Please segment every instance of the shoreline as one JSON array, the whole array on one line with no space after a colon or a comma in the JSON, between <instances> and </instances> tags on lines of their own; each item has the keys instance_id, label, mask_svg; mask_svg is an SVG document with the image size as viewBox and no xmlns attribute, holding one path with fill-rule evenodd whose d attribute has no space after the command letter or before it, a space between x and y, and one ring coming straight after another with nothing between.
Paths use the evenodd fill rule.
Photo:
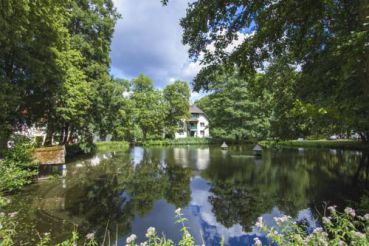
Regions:
<instances>
[{"instance_id":1,"label":"shoreline","mask_svg":"<svg viewBox=\"0 0 369 246\"><path fill-rule=\"evenodd\" d=\"M277 146L280 147L292 147L315 148L332 148L337 149L350 150L369 151L369 143L364 143L359 141L351 140L301 140L303 141L295 140L283 140L279 141L275 140L264 140L259 142L259 144L266 148L272 148Z\"/></svg>"}]
</instances>

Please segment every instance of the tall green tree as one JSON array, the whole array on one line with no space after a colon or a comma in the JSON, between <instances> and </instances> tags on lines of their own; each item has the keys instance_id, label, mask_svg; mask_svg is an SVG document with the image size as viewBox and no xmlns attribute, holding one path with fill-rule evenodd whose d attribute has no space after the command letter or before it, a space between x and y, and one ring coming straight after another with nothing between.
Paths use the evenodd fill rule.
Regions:
<instances>
[{"instance_id":1,"label":"tall green tree","mask_svg":"<svg viewBox=\"0 0 369 246\"><path fill-rule=\"evenodd\" d=\"M164 121L166 117L167 113L167 106L164 100L163 94L161 92L154 89L154 85L152 80L141 73L138 77L132 80L132 93L133 91L132 99L134 102L135 107L134 119L133 121L138 125L142 132L143 136L143 140L146 140L148 135L155 135L157 136L163 134L164 125Z\"/></svg>"},{"instance_id":2,"label":"tall green tree","mask_svg":"<svg viewBox=\"0 0 369 246\"><path fill-rule=\"evenodd\" d=\"M224 67L228 70L236 69L244 74L252 74L277 58L288 57L292 64L301 66L301 76L298 82L298 86L303 93L300 98L306 103L315 104L319 107L329 108L338 113L341 122L353 130L361 134L363 140L369 141L369 125L368 121L369 109L369 28L369 4L368 0L357 0L349 1L345 0L329 1L325 0L285 1L198 0L190 3L186 16L182 19L181 24L184 29L183 40L184 44L189 45L189 53L192 58L200 60L205 66L195 79L195 90L206 89L215 79L215 72ZM230 49L236 42L240 43L234 49ZM164 5L169 1L163 0Z\"/></svg>"},{"instance_id":3,"label":"tall green tree","mask_svg":"<svg viewBox=\"0 0 369 246\"><path fill-rule=\"evenodd\" d=\"M164 94L164 98L166 101L169 110L167 116L165 120L165 127L167 135L173 138L179 127L181 122L189 117L189 107L190 89L187 82L181 81L176 81L172 84L170 84L165 87L163 92Z\"/></svg>"},{"instance_id":4,"label":"tall green tree","mask_svg":"<svg viewBox=\"0 0 369 246\"><path fill-rule=\"evenodd\" d=\"M68 20L65 7L65 1L34 1L23 0L19 1L2 1L0 11L0 109L1 113L0 118L0 150L5 148L5 145L11 133L18 125L38 121L45 116L53 97L62 84L62 79L64 72L57 62L63 52L68 41L68 29L65 27Z\"/></svg>"},{"instance_id":5,"label":"tall green tree","mask_svg":"<svg viewBox=\"0 0 369 246\"><path fill-rule=\"evenodd\" d=\"M270 124L269 120L270 110L266 107L261 98L254 97L254 95L250 89L252 85L261 79L261 77L241 78L236 75L230 76L226 76L218 75L216 82L212 83L211 94L200 99L196 104L203 109L206 114L208 115L211 126L210 130L212 136L216 137L237 139L238 140L248 140L264 138L268 136Z\"/></svg>"},{"instance_id":6,"label":"tall green tree","mask_svg":"<svg viewBox=\"0 0 369 246\"><path fill-rule=\"evenodd\" d=\"M70 61L63 70L70 72L64 79L64 86L56 95L53 104L47 118L48 134L47 143L56 132L60 132L60 138L59 143L64 144L76 140L77 136L84 143L87 152L93 140L93 134L106 127L104 120L106 111L105 106L105 100L113 95L102 94L110 89L111 79L108 73L110 63L110 45L115 23L119 15L116 11L111 0L83 0L85 1L67 2L66 9L70 10L67 26L70 37L68 45L69 53L74 53L78 55L67 54L66 59ZM78 59L70 60L70 57L78 57Z\"/></svg>"},{"instance_id":7,"label":"tall green tree","mask_svg":"<svg viewBox=\"0 0 369 246\"><path fill-rule=\"evenodd\" d=\"M107 135L111 134L113 139L116 140L129 139L129 130L132 126L133 103L127 94L130 90L129 85L129 81L125 80L112 78L104 88L99 93L101 100L100 106L102 106L100 115L101 119L100 118L101 125L99 133L101 140L105 140Z\"/></svg>"}]
</instances>

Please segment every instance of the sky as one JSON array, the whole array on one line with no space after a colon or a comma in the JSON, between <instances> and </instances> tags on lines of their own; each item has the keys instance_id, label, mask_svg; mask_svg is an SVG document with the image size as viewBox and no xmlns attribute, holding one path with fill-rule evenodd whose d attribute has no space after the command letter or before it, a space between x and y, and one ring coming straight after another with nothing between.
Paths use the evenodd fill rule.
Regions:
<instances>
[{"instance_id":1,"label":"sky","mask_svg":"<svg viewBox=\"0 0 369 246\"><path fill-rule=\"evenodd\" d=\"M188 0L170 0L167 6L162 6L161 0L112 0L122 17L117 23L113 37L111 49L111 59L112 57L111 74L117 78L131 79L143 73L153 79L156 88L163 88L176 80L184 80L190 83L200 69L200 65L190 60L187 53L188 47L184 46L181 41L183 31L179 23L181 18L185 16L186 10L188 4ZM200 97L198 93L193 93L191 99L193 101Z\"/></svg>"}]
</instances>

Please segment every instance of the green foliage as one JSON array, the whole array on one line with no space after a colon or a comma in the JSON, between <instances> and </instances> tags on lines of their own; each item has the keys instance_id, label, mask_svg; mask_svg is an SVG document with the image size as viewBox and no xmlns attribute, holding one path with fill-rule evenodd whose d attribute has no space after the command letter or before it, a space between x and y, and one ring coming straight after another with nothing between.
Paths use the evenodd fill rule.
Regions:
<instances>
[{"instance_id":1,"label":"green foliage","mask_svg":"<svg viewBox=\"0 0 369 246\"><path fill-rule=\"evenodd\" d=\"M367 41L369 37L368 21L369 7L367 1L327 1L321 0L308 2L302 1L262 1L258 2L250 1L203 0L192 2L189 6L185 17L180 22L184 29L183 40L184 44L189 45L189 56L205 65L193 81L195 90L209 90L217 80L219 73L226 76L237 71L244 77L253 76L257 71L264 70L267 63L272 77L266 76L269 86L277 85L271 88L273 97L270 102L274 112L271 119L272 131L276 137L291 135L296 137L297 131L307 135L315 123L325 131L351 131L358 132L364 141L369 141L369 124L367 118L369 106L369 89L368 85L369 71L369 47ZM284 72L288 69L297 71L298 76ZM302 101L300 105L294 104L296 99ZM165 6L169 1L161 1ZM286 68L280 66L281 61Z\"/></svg>"},{"instance_id":2,"label":"green foliage","mask_svg":"<svg viewBox=\"0 0 369 246\"><path fill-rule=\"evenodd\" d=\"M162 134L164 126L164 121L167 114L167 108L165 103L164 98L161 92L154 90L153 81L149 78L142 74L141 73L138 77L132 80L132 84L133 92L132 99L134 103L134 123L138 125L142 131L143 137L143 141L147 139L148 134L154 134L158 135Z\"/></svg>"},{"instance_id":3,"label":"green foliage","mask_svg":"<svg viewBox=\"0 0 369 246\"><path fill-rule=\"evenodd\" d=\"M63 73L58 66L57 61L59 56L63 51L65 46L68 41L68 32L66 26L68 14L65 13L65 1L39 1L33 2L22 0L20 1L7 1L2 4L0 19L0 82L1 86L0 97L0 111L2 112L0 116L0 149L4 149L14 127L19 123L39 120L49 108L51 98L62 83L60 79Z\"/></svg>"},{"instance_id":4,"label":"green foliage","mask_svg":"<svg viewBox=\"0 0 369 246\"><path fill-rule=\"evenodd\" d=\"M173 139L175 134L178 130L181 122L186 119L190 118L189 107L190 89L187 82L180 81L176 81L172 84L170 84L165 87L163 93L164 93L164 97L166 101L168 109L168 113L165 122L165 126L166 134Z\"/></svg>"},{"instance_id":5,"label":"green foliage","mask_svg":"<svg viewBox=\"0 0 369 246\"><path fill-rule=\"evenodd\" d=\"M351 140L304 140L302 141L296 140L274 141L270 140L272 141L260 141L259 144L266 147L273 147L282 146L291 147L314 148L330 148L337 149L358 150L367 150L369 149L369 145L365 143L360 142Z\"/></svg>"},{"instance_id":6,"label":"green foliage","mask_svg":"<svg viewBox=\"0 0 369 246\"><path fill-rule=\"evenodd\" d=\"M183 217L183 215L180 208L179 208L175 211L176 215L176 219L177 217L176 223L182 225L181 232L181 239L178 243L177 245L180 246L196 246L194 238L189 232L189 230L185 224L185 223L187 219ZM165 236L161 237L158 236L154 227L150 227L147 229L146 236L147 240L141 243L140 245L156 246L173 246L175 245L172 240L168 239L165 238ZM137 238L135 234L133 234L128 237L126 241L126 245L135 246L139 246L139 244L135 243Z\"/></svg>"},{"instance_id":7,"label":"green foliage","mask_svg":"<svg viewBox=\"0 0 369 246\"><path fill-rule=\"evenodd\" d=\"M4 149L13 129L23 124L31 125L36 123L48 126L46 144L50 145L53 137L60 136L57 140L61 144L76 142L82 139L86 151L92 142L92 134L105 127L104 98L111 98L112 91L109 95L98 93L111 85L111 81L108 71L110 63L110 44L116 20L120 17L111 0L63 1L58 0L50 2L8 1L2 5L0 20L0 47L0 81L2 89L0 93L0 109L2 113L0 117L0 150Z\"/></svg>"},{"instance_id":8,"label":"green foliage","mask_svg":"<svg viewBox=\"0 0 369 246\"><path fill-rule=\"evenodd\" d=\"M268 111L265 110L264 102L259 98L255 97L251 90L251 86L259 80L259 77L251 78L241 78L236 75L231 76L218 76L210 89L211 94L200 99L196 104L208 115L210 124L210 133L214 138L229 139L234 139L240 141L259 139L267 137L269 132L269 124Z\"/></svg>"},{"instance_id":9,"label":"green foliage","mask_svg":"<svg viewBox=\"0 0 369 246\"><path fill-rule=\"evenodd\" d=\"M269 227L263 224L261 217L256 225L263 231L266 232L268 238L279 245L369 245L369 234L367 230L369 223L369 214L362 216L357 216L355 212L352 208L346 208L344 213L336 212L335 206L328 207L330 215L322 218L322 227L315 228L313 232L309 234L304 226L293 221L291 217L287 216L283 216L279 218L274 218L277 224L282 229L279 231L274 228Z\"/></svg>"},{"instance_id":10,"label":"green foliage","mask_svg":"<svg viewBox=\"0 0 369 246\"><path fill-rule=\"evenodd\" d=\"M142 145L147 146L156 146L175 145L195 145L200 144L198 145L205 144L211 144L215 142L212 139L208 138L200 138L186 137L188 138L169 139L165 139L149 140L142 142Z\"/></svg>"},{"instance_id":11,"label":"green foliage","mask_svg":"<svg viewBox=\"0 0 369 246\"><path fill-rule=\"evenodd\" d=\"M124 94L129 92L129 81L125 80L116 79L112 78L113 79L108 80L106 84L99 91L100 98L99 113L101 125L100 124L99 131L100 139L105 140L107 135L111 134L113 140L118 140L129 139L130 137L132 125L132 115L134 110L133 107L133 101L128 97Z\"/></svg>"},{"instance_id":12,"label":"green foliage","mask_svg":"<svg viewBox=\"0 0 369 246\"><path fill-rule=\"evenodd\" d=\"M34 160L32 155L33 147L30 142L24 139L20 139L13 148L7 151L4 160L0 161L0 176L2 177L0 180L0 191L6 192L10 192L21 189L25 185L31 183L38 174L38 164Z\"/></svg>"}]
</instances>

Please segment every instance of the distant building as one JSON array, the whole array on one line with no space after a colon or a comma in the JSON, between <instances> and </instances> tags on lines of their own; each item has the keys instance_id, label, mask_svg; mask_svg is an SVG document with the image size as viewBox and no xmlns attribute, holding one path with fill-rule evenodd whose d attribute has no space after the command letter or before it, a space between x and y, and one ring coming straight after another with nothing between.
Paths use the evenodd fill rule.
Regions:
<instances>
[{"instance_id":1,"label":"distant building","mask_svg":"<svg viewBox=\"0 0 369 246\"><path fill-rule=\"evenodd\" d=\"M207 137L209 137L209 121L207 116L201 109L194 105L191 105L189 111L191 115L191 118L187 120L183 120L181 123L181 129L175 134L175 138L196 137L202 138Z\"/></svg>"}]
</instances>

